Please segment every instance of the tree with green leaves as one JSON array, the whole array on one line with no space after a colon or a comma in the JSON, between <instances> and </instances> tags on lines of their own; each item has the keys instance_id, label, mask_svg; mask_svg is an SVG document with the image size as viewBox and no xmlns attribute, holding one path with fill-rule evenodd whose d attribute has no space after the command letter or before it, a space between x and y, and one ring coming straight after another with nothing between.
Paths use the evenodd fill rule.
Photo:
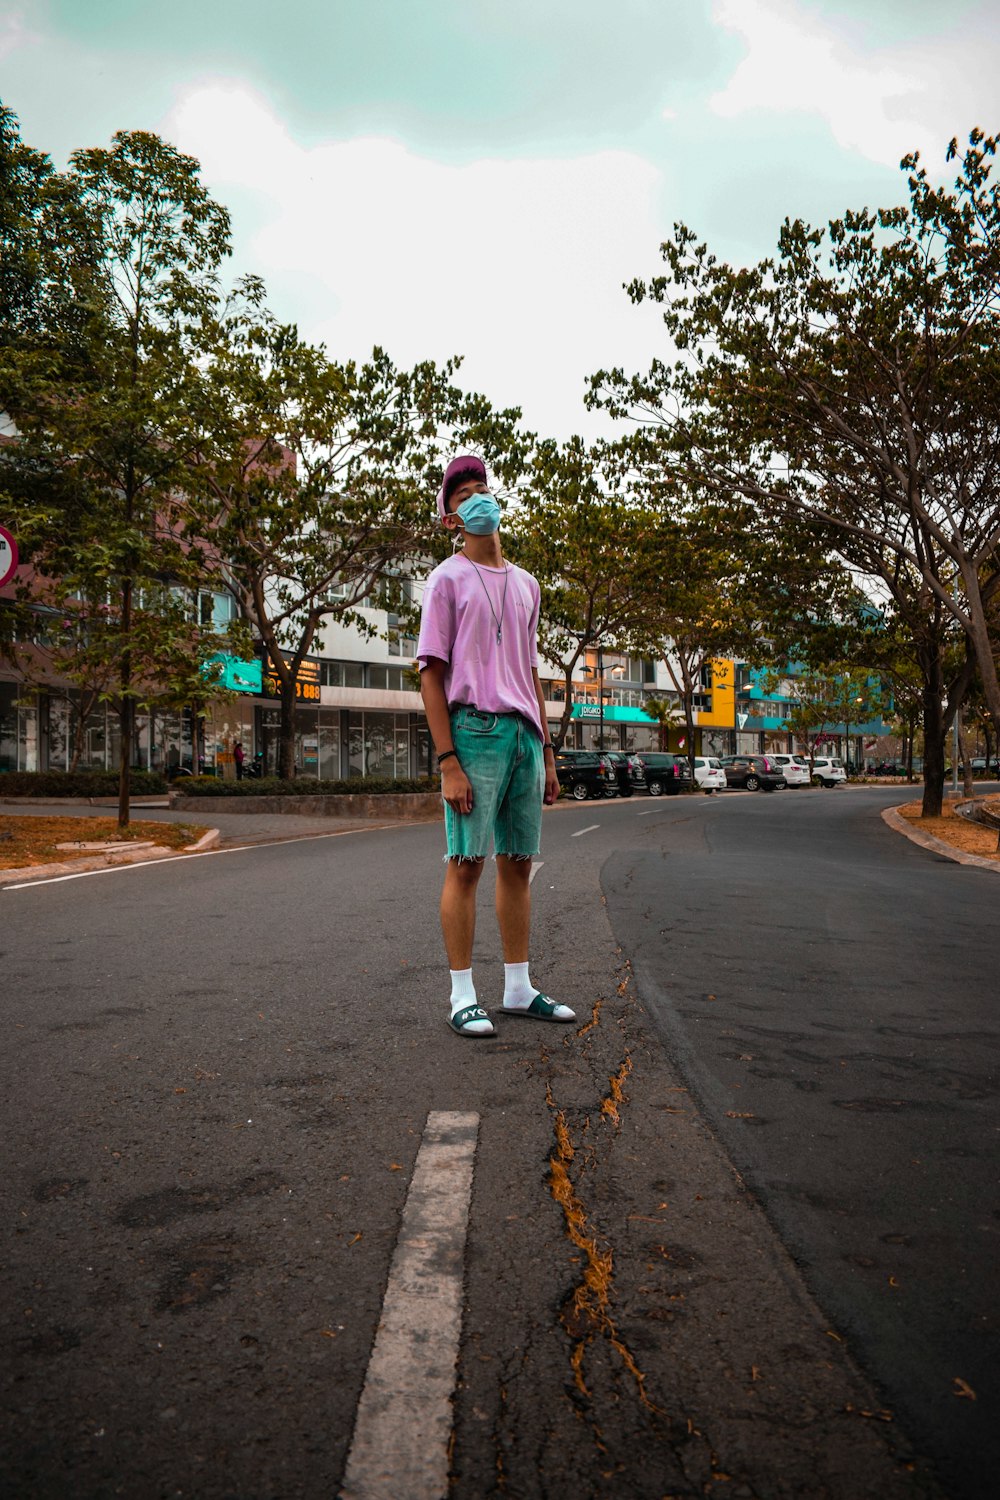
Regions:
<instances>
[{"instance_id":1,"label":"tree with green leaves","mask_svg":"<svg viewBox=\"0 0 1000 1500\"><path fill-rule=\"evenodd\" d=\"M631 641L633 649L662 661L677 697L677 705L684 724L686 752L694 775L696 698L702 691L706 672L714 658L738 656L745 660L760 658L766 650L760 621L765 604L753 566L758 545L734 509L692 502L673 488L659 489L655 472L640 467L638 483L660 507L646 544L657 565L642 574L646 586Z\"/></svg>"},{"instance_id":2,"label":"tree with green leaves","mask_svg":"<svg viewBox=\"0 0 1000 1500\"><path fill-rule=\"evenodd\" d=\"M219 647L218 635L190 612L191 594L218 579L222 560L203 530L193 528L192 484L206 439L205 336L218 315L221 263L229 253L229 216L200 183L198 163L147 132L119 132L110 147L76 151L57 188L97 259L84 252L72 262L77 310L68 330L61 321L59 298L41 319L42 333L29 328L0 352L0 403L15 420L20 437L0 451L0 481L14 498L14 522L36 580L70 624L80 660L112 661L120 746L119 823L129 822L128 775L137 706L158 700L173 703L204 693L203 663ZM43 285L52 285L64 250L55 235L42 240Z\"/></svg>"},{"instance_id":3,"label":"tree with green leaves","mask_svg":"<svg viewBox=\"0 0 1000 1500\"><path fill-rule=\"evenodd\" d=\"M681 726L686 722L684 711L679 707L677 702L669 698L648 694L643 701L643 712L657 723L659 728L659 747L661 751L667 750L669 729Z\"/></svg>"},{"instance_id":4,"label":"tree with green leaves","mask_svg":"<svg viewBox=\"0 0 1000 1500\"><path fill-rule=\"evenodd\" d=\"M662 247L666 274L628 287L634 301L659 301L674 353L637 377L616 369L593 376L589 401L649 425L680 476L705 492L748 499L772 527L784 526L831 549L880 602L891 602L908 629L922 676L925 747L924 815L941 810L946 727L961 704L962 679L947 694L941 661L951 624L964 634L981 673L993 723L1000 730L1000 684L988 616L1000 588L1000 427L1000 198L991 176L997 141L975 130L963 155L953 140L948 155L960 164L953 188L935 187L915 154L904 159L909 202L896 208L848 212L823 232L798 221L783 224L776 255L744 270L721 262L682 224Z\"/></svg>"},{"instance_id":5,"label":"tree with green leaves","mask_svg":"<svg viewBox=\"0 0 1000 1500\"><path fill-rule=\"evenodd\" d=\"M229 586L262 645L280 697L279 775L294 775L294 713L304 659L321 644L324 625L336 621L371 630L360 609L371 598L403 608L403 577L440 548L433 498L448 451L453 445L476 445L501 476L518 470L527 438L517 432L518 411L494 412L484 397L463 392L453 381L460 362L422 363L409 371L397 369L387 354L377 347L368 361L339 363L268 314L259 284L249 283L218 325L209 372L215 416L199 469L199 486L206 503L204 527L226 559Z\"/></svg>"},{"instance_id":6,"label":"tree with green leaves","mask_svg":"<svg viewBox=\"0 0 1000 1500\"><path fill-rule=\"evenodd\" d=\"M865 668L856 668L849 662L832 661L809 667L798 666L786 672L769 671L764 679L771 691L777 688L791 700L793 706L787 722L789 731L805 740L809 752L811 774L816 741L845 726L845 764L848 757L851 728L864 722L883 710L885 698L881 683Z\"/></svg>"},{"instance_id":7,"label":"tree with green leaves","mask_svg":"<svg viewBox=\"0 0 1000 1500\"><path fill-rule=\"evenodd\" d=\"M564 683L564 709L552 743L562 746L572 718L574 672L598 649L626 649L639 630L641 612L658 565L651 543L657 516L627 487L627 456L620 446L600 443L588 448L580 437L574 437L562 445L550 440L539 443L505 524L505 549L512 559L533 574L540 584L541 600L538 636L540 656L561 667Z\"/></svg>"}]
</instances>

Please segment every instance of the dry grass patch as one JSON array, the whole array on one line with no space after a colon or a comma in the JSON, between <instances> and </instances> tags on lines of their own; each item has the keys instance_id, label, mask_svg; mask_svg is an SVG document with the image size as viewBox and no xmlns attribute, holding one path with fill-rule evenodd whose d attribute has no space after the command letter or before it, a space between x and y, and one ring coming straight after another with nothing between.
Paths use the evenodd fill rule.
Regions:
<instances>
[{"instance_id":1,"label":"dry grass patch","mask_svg":"<svg viewBox=\"0 0 1000 1500\"><path fill-rule=\"evenodd\" d=\"M120 830L115 817L46 817L3 815L0 819L0 869L16 869L29 866L72 861L75 855L70 851L57 849L58 844L74 842L117 844L128 842L152 842L161 848L182 849L196 842L207 830L204 826L150 821L132 821L128 829ZM93 857L99 850L81 850L79 857Z\"/></svg>"},{"instance_id":2,"label":"dry grass patch","mask_svg":"<svg viewBox=\"0 0 1000 1500\"><path fill-rule=\"evenodd\" d=\"M940 817L924 819L920 816L921 802L915 801L900 806L895 810L917 827L962 852L1000 862L1000 852L998 848L998 830L969 822L956 814L953 804L945 803ZM1000 798L987 799L986 805L991 812L1000 816Z\"/></svg>"}]
</instances>

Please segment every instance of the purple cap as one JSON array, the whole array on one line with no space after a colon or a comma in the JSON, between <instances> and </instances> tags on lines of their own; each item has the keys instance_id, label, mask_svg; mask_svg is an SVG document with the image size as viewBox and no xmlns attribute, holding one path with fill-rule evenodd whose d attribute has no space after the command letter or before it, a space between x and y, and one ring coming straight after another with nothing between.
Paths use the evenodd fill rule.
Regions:
<instances>
[{"instance_id":1,"label":"purple cap","mask_svg":"<svg viewBox=\"0 0 1000 1500\"><path fill-rule=\"evenodd\" d=\"M447 500L451 492L456 486L456 481L460 475L466 474L470 476L474 474L485 483L487 479L486 470L482 460L474 455L465 454L455 457L446 468L441 489L437 498L437 506L439 517L443 520L447 514L446 507Z\"/></svg>"}]
</instances>

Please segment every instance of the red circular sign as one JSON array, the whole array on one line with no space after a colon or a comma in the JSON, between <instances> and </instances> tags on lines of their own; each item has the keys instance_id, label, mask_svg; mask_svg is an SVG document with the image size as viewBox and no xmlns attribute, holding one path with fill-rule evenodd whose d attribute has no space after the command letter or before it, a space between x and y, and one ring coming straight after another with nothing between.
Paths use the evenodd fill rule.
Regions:
<instances>
[{"instance_id":1,"label":"red circular sign","mask_svg":"<svg viewBox=\"0 0 1000 1500\"><path fill-rule=\"evenodd\" d=\"M17 570L19 561L17 545L14 537L4 526L0 525L0 587L9 582Z\"/></svg>"}]
</instances>

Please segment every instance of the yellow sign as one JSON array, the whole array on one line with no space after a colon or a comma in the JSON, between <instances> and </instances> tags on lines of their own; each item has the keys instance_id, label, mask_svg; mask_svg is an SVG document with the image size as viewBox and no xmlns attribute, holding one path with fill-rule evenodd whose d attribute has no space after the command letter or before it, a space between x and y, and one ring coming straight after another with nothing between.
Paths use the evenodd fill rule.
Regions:
<instances>
[{"instance_id":1,"label":"yellow sign","mask_svg":"<svg viewBox=\"0 0 1000 1500\"><path fill-rule=\"evenodd\" d=\"M711 709L698 709L696 722L701 726L709 726L732 729L735 725L735 661L730 659L714 659L709 664L711 671Z\"/></svg>"},{"instance_id":2,"label":"yellow sign","mask_svg":"<svg viewBox=\"0 0 1000 1500\"><path fill-rule=\"evenodd\" d=\"M298 701L313 702L318 704L321 700L320 679L320 664L317 658L305 657L301 663L297 680L295 696ZM267 662L264 675L264 691L271 696L280 697L280 680ZM287 663L291 661L290 653L281 653Z\"/></svg>"}]
</instances>

